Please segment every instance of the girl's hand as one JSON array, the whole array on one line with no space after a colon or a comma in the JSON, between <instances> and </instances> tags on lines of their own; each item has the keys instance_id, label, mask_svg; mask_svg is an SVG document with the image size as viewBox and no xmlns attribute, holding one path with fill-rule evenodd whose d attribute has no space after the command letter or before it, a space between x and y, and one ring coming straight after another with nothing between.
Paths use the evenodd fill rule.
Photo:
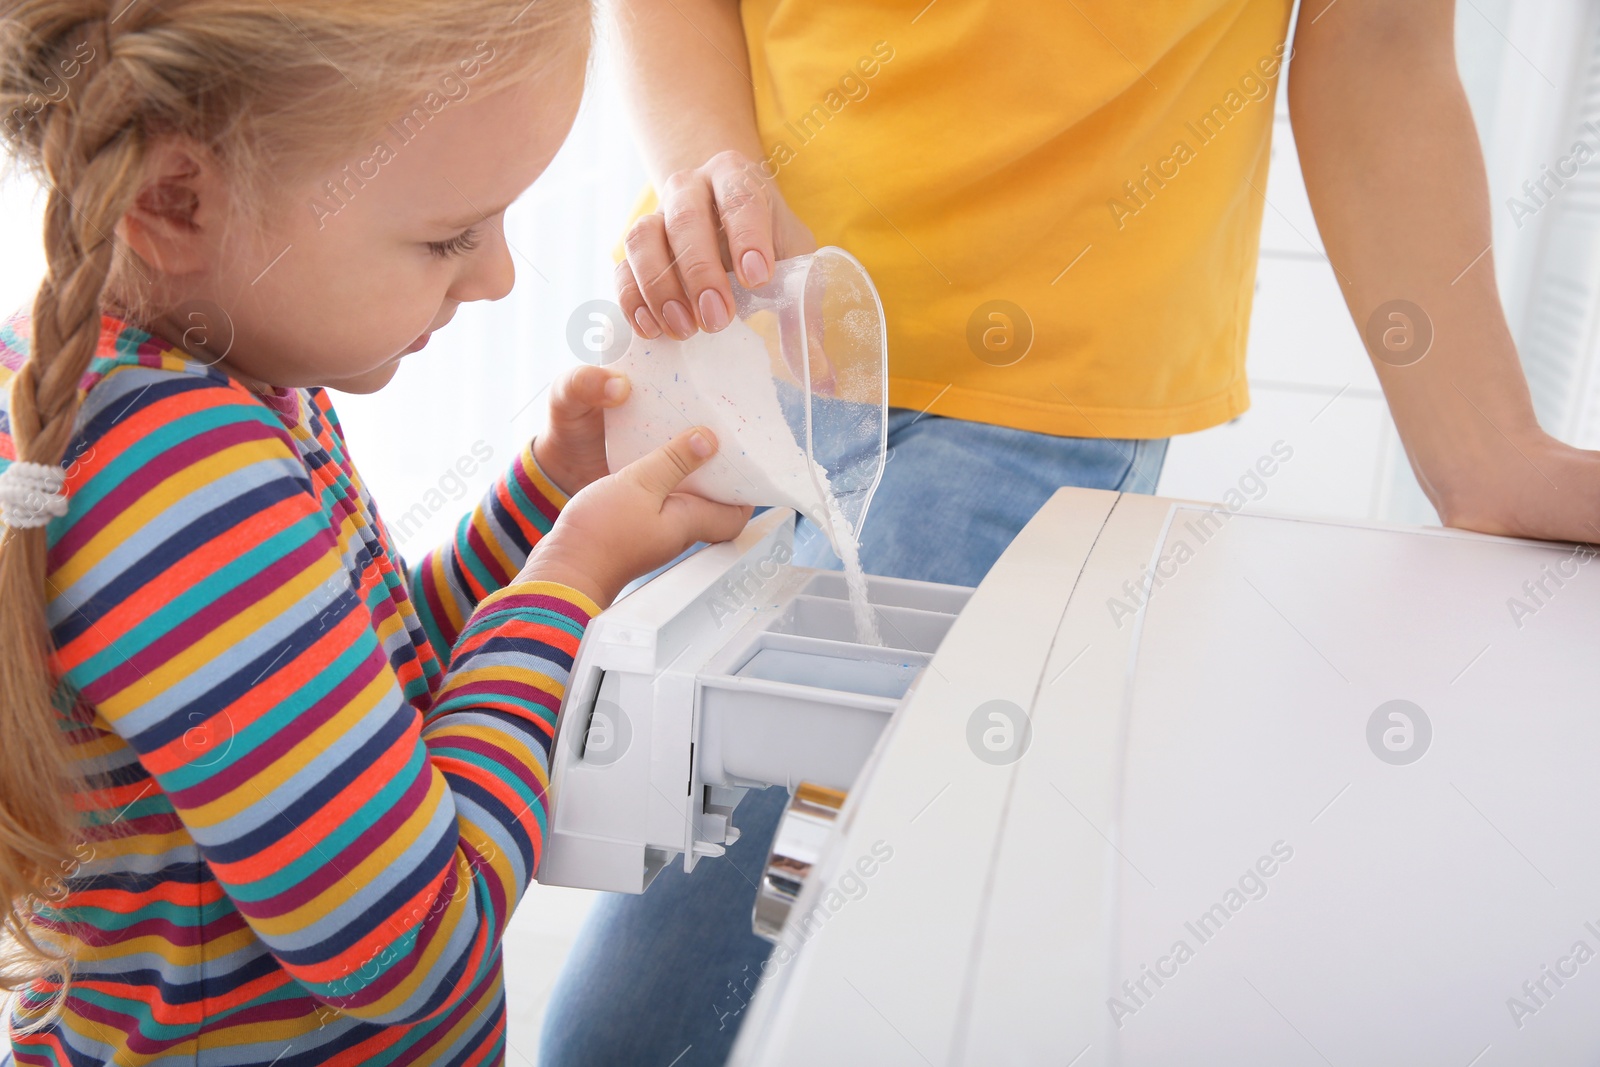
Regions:
<instances>
[{"instance_id":1,"label":"girl's hand","mask_svg":"<svg viewBox=\"0 0 1600 1067\"><path fill-rule=\"evenodd\" d=\"M603 410L624 403L632 388L625 374L600 366L586 365L569 371L555 382L551 389L550 414L547 428L535 438L533 446L535 456L540 468L570 497L609 473L606 456Z\"/></svg>"},{"instance_id":2,"label":"girl's hand","mask_svg":"<svg viewBox=\"0 0 1600 1067\"><path fill-rule=\"evenodd\" d=\"M550 532L538 542L517 580L559 582L587 595L604 609L630 581L663 565L697 542L718 542L736 537L750 518L753 508L713 502L692 494L675 491L680 482L714 455L717 446L711 431L702 427L685 431L668 443L615 473L596 480L567 503Z\"/></svg>"}]
</instances>

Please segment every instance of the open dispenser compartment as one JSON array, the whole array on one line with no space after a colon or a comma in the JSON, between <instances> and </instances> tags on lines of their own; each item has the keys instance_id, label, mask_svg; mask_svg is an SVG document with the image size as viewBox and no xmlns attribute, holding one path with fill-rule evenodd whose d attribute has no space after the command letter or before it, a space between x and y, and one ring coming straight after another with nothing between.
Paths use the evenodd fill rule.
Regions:
<instances>
[{"instance_id":1,"label":"open dispenser compartment","mask_svg":"<svg viewBox=\"0 0 1600 1067\"><path fill-rule=\"evenodd\" d=\"M964 587L869 576L867 592L884 645L858 643L845 578L839 573L791 566L793 512L777 508L756 518L736 540L699 551L626 596L592 622L579 649L558 721L551 761L551 826L538 877L542 883L639 893L679 853L689 870L701 856L718 856L738 838L731 814L746 790L775 784L792 788L802 780L848 791L885 726L913 688L972 592Z\"/></svg>"},{"instance_id":2,"label":"open dispenser compartment","mask_svg":"<svg viewBox=\"0 0 1600 1067\"><path fill-rule=\"evenodd\" d=\"M803 579L791 595L756 615L725 648L709 659L699 678L702 763L719 767L727 782L794 786L800 779L847 791L890 714L895 711L940 644L971 591L965 588L891 579L869 578L868 591L884 646L857 644L851 607L842 574L796 569L795 577Z\"/></svg>"}]
</instances>

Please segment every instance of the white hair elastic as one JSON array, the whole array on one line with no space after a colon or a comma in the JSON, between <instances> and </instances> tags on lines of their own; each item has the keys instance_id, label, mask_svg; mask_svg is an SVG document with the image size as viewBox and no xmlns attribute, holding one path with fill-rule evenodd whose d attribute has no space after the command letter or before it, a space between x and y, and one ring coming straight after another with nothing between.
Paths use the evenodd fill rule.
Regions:
<instances>
[{"instance_id":1,"label":"white hair elastic","mask_svg":"<svg viewBox=\"0 0 1600 1067\"><path fill-rule=\"evenodd\" d=\"M45 526L51 518L64 516L67 511L67 497L64 491L65 472L60 466L25 462L12 462L0 475L0 524L14 529L25 529Z\"/></svg>"}]
</instances>

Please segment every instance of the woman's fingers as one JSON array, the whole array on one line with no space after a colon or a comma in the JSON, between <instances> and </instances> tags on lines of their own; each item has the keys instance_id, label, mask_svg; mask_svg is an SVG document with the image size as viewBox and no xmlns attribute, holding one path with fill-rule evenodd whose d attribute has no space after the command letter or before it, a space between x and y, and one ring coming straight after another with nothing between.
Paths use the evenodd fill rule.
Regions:
<instances>
[{"instance_id":1,"label":"woman's fingers","mask_svg":"<svg viewBox=\"0 0 1600 1067\"><path fill-rule=\"evenodd\" d=\"M663 326L669 334L681 340L688 339L696 330L688 296L684 290L673 261L674 252L668 243L665 217L659 213L640 217L630 230L624 242L628 263L643 299L655 321Z\"/></svg>"},{"instance_id":2,"label":"woman's fingers","mask_svg":"<svg viewBox=\"0 0 1600 1067\"><path fill-rule=\"evenodd\" d=\"M748 288L759 288L771 279L776 257L769 186L761 177L754 164L738 153L729 151L715 156L708 164L715 201L730 261L742 285Z\"/></svg>"},{"instance_id":3,"label":"woman's fingers","mask_svg":"<svg viewBox=\"0 0 1600 1067\"><path fill-rule=\"evenodd\" d=\"M616 278L619 301L630 321L647 340L663 330L682 341L699 328L715 333L731 323L735 310L728 270L732 270L744 288L759 288L771 280L780 251L774 211L783 216L784 227L798 232L789 242L806 245L800 251L814 251L815 242L783 204L772 183L762 176L756 164L739 153L728 150L713 157L703 166L673 174L664 185L659 213L638 219L625 239L626 264L618 267Z\"/></svg>"},{"instance_id":4,"label":"woman's fingers","mask_svg":"<svg viewBox=\"0 0 1600 1067\"><path fill-rule=\"evenodd\" d=\"M648 340L656 338L661 332L661 325L649 307L640 289L628 259L623 259L615 267L615 279L619 305L627 318L637 332Z\"/></svg>"},{"instance_id":5,"label":"woman's fingers","mask_svg":"<svg viewBox=\"0 0 1600 1067\"><path fill-rule=\"evenodd\" d=\"M667 182L662 204L666 238L671 250L671 261L692 304L692 310L701 328L714 332L726 326L732 319L732 294L723 260L719 231L721 222L710 183L701 169L675 175Z\"/></svg>"}]
</instances>

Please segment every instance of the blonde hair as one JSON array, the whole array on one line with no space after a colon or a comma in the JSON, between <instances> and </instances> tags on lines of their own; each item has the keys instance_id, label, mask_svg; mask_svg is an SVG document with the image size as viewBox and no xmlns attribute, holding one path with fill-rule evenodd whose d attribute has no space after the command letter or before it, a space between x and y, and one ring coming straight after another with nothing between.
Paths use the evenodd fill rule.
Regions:
<instances>
[{"instance_id":1,"label":"blonde hair","mask_svg":"<svg viewBox=\"0 0 1600 1067\"><path fill-rule=\"evenodd\" d=\"M473 79L474 92L492 91L556 52L589 47L592 10L583 0L0 0L0 139L49 189L43 229L48 269L33 306L31 351L11 387L11 432L18 460L59 466L70 443L79 406L78 386L98 346L102 317L130 272L148 276L149 268L118 242L115 230L145 181L146 146L154 136L178 135L207 153L249 197L344 158L392 117L487 43L497 59ZM0 925L16 947L0 974L0 988L14 989L53 973L63 982L54 1007L64 1002L71 961L53 939L37 939L32 920L41 899L59 899L80 834L73 795L81 787L60 724L71 705L58 689L47 617L46 529L0 530L0 710L7 740L0 748L0 896L8 906Z\"/></svg>"}]
</instances>

